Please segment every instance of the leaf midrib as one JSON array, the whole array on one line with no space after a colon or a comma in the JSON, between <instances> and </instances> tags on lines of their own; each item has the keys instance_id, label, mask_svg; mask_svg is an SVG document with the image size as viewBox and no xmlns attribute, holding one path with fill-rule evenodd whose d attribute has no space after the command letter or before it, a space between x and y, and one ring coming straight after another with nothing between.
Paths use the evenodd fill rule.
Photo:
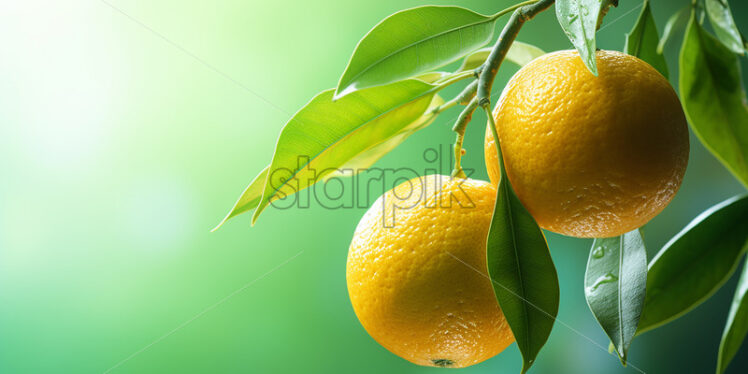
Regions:
<instances>
[{"instance_id":1,"label":"leaf midrib","mask_svg":"<svg viewBox=\"0 0 748 374\"><path fill-rule=\"evenodd\" d=\"M515 261L517 266L517 271L520 281L521 304L525 315L524 322L525 335L527 336L525 347L526 352L530 350L531 342L531 335L529 331L529 314L527 306L527 301L525 291L524 279L522 274L517 246L516 234L514 228L514 223L509 192L506 183L508 183L508 178L505 172L501 174L503 185L502 192L507 203L508 219L511 230L510 230L512 238L513 248L513 253L515 257Z\"/></svg>"},{"instance_id":2,"label":"leaf midrib","mask_svg":"<svg viewBox=\"0 0 748 374\"><path fill-rule=\"evenodd\" d=\"M594 63L595 60L595 55L596 51L589 47L594 47L595 37L594 32L591 38L588 37L587 32L582 15L581 8L582 10L581 0L576 0L575 2L577 6L577 13L579 14L578 19L580 24L580 28L583 36L585 40L583 41L587 48L587 52L592 54L592 59ZM599 8L597 13L599 14Z\"/></svg>"}]
</instances>

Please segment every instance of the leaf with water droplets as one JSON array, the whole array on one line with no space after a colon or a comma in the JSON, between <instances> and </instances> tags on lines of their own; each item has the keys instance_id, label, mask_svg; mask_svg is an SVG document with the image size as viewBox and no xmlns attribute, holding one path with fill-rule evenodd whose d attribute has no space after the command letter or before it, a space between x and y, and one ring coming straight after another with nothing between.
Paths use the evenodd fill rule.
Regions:
<instances>
[{"instance_id":1,"label":"leaf with water droplets","mask_svg":"<svg viewBox=\"0 0 748 374\"><path fill-rule=\"evenodd\" d=\"M585 277L585 296L591 311L613 344L621 361L625 365L628 348L635 334L644 303L647 272L647 261L645 247L639 230L635 230L617 237L600 239L595 239L590 252Z\"/></svg>"},{"instance_id":2,"label":"leaf with water droplets","mask_svg":"<svg viewBox=\"0 0 748 374\"><path fill-rule=\"evenodd\" d=\"M597 75L596 59L595 55L596 49L596 45L595 34L602 11L605 11L611 4L610 0L604 5L602 0L558 0L556 3L556 10L557 20L571 42L577 50L585 64L592 74Z\"/></svg>"}]
</instances>

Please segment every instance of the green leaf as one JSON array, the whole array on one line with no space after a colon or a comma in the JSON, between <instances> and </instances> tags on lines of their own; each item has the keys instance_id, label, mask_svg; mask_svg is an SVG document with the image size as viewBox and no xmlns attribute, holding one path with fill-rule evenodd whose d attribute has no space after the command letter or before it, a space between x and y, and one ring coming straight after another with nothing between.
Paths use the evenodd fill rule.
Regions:
<instances>
[{"instance_id":1,"label":"green leaf","mask_svg":"<svg viewBox=\"0 0 748 374\"><path fill-rule=\"evenodd\" d=\"M391 151L417 131L431 124L438 115L429 112L445 102L439 95L434 95L431 104L424 114L414 122L392 137L364 151L346 162L333 172L323 176L321 180L327 180L333 177L349 177L359 173L365 169L370 167L383 156ZM266 182L269 166L261 171L244 191L229 213L224 218L212 231L216 231L228 220L240 214L250 211L259 205ZM418 78L428 81L434 81L448 74L446 73L430 73Z\"/></svg>"},{"instance_id":2,"label":"green leaf","mask_svg":"<svg viewBox=\"0 0 748 374\"><path fill-rule=\"evenodd\" d=\"M650 263L647 279L647 290L644 308L637 331L638 335L667 323L681 316L691 310L711 296L727 280L737 267L738 261L745 251L748 238L748 195L744 195L723 202L707 210L698 216L666 244Z\"/></svg>"},{"instance_id":3,"label":"green leaf","mask_svg":"<svg viewBox=\"0 0 748 374\"><path fill-rule=\"evenodd\" d=\"M599 239L595 239L591 248L585 276L585 295L589 308L613 344L622 363L626 364L627 351L635 334L644 303L647 273L647 263L646 250L640 233L638 229L616 237Z\"/></svg>"},{"instance_id":4,"label":"green leaf","mask_svg":"<svg viewBox=\"0 0 748 374\"><path fill-rule=\"evenodd\" d=\"M657 52L657 46L659 42L659 38L654 19L652 15L648 0L645 0L639 17L633 29L626 35L624 52L630 55L638 57L651 65L661 73L666 79L668 76L668 67L665 58L662 54Z\"/></svg>"},{"instance_id":5,"label":"green leaf","mask_svg":"<svg viewBox=\"0 0 748 374\"><path fill-rule=\"evenodd\" d=\"M657 49L657 53L663 54L664 47L667 42L671 37L674 32L679 30L686 25L690 14L691 9L690 6L685 6L671 16L668 20L666 24L664 29L663 34L658 44Z\"/></svg>"},{"instance_id":6,"label":"green leaf","mask_svg":"<svg viewBox=\"0 0 748 374\"><path fill-rule=\"evenodd\" d=\"M738 351L748 332L748 261L743 266L743 271L739 281L737 287L729 313L727 321L720 344L717 373L720 374L724 372L735 355Z\"/></svg>"},{"instance_id":7,"label":"green leaf","mask_svg":"<svg viewBox=\"0 0 748 374\"><path fill-rule=\"evenodd\" d=\"M742 80L738 61L736 56L702 28L692 15L687 30L680 56L680 91L686 115L694 132L705 145L744 185L748 186L748 109L745 92L741 84Z\"/></svg>"},{"instance_id":8,"label":"green leaf","mask_svg":"<svg viewBox=\"0 0 748 374\"><path fill-rule=\"evenodd\" d=\"M523 359L522 373L526 372L534 362L540 350L546 342L552 329L559 307L559 288L557 274L543 233L533 218L525 208L512 190L501 161L501 177L497 190L497 197L487 243L487 258L488 270L497 299L515 338Z\"/></svg>"},{"instance_id":9,"label":"green leaf","mask_svg":"<svg viewBox=\"0 0 748 374\"><path fill-rule=\"evenodd\" d=\"M212 232L218 229L228 220L238 215L246 212L257 207L262 197L263 189L265 185L269 166L263 169L254 179L244 191L228 214L223 219L216 227L211 230Z\"/></svg>"},{"instance_id":10,"label":"green leaf","mask_svg":"<svg viewBox=\"0 0 748 374\"><path fill-rule=\"evenodd\" d=\"M595 34L597 27L599 17L603 8L601 0L558 0L556 3L556 13L559 24L564 31L571 42L578 51L580 56L591 73L597 76L596 57L596 45Z\"/></svg>"},{"instance_id":11,"label":"green leaf","mask_svg":"<svg viewBox=\"0 0 748 374\"><path fill-rule=\"evenodd\" d=\"M263 191L263 196L253 215L253 224L271 200L293 194L316 183L366 152L396 136L422 126L421 117L430 107L438 87L419 80L411 79L352 93L333 102L334 88L319 94L294 115L281 131Z\"/></svg>"},{"instance_id":12,"label":"green leaf","mask_svg":"<svg viewBox=\"0 0 748 374\"><path fill-rule=\"evenodd\" d=\"M446 72L436 71L434 72L429 72L418 75L413 77L413 79L417 79L430 84L436 83L438 81L448 77L450 74Z\"/></svg>"},{"instance_id":13,"label":"green leaf","mask_svg":"<svg viewBox=\"0 0 748 374\"><path fill-rule=\"evenodd\" d=\"M745 47L740 33L734 20L727 0L705 0L706 12L716 35L721 42L733 52L742 55L745 51Z\"/></svg>"},{"instance_id":14,"label":"green leaf","mask_svg":"<svg viewBox=\"0 0 748 374\"><path fill-rule=\"evenodd\" d=\"M456 60L488 43L494 35L496 16L485 16L461 7L451 6L423 6L398 12L386 18L372 29L358 44L338 84L335 99L360 89L387 84L438 68Z\"/></svg>"},{"instance_id":15,"label":"green leaf","mask_svg":"<svg viewBox=\"0 0 748 374\"><path fill-rule=\"evenodd\" d=\"M434 95L431 103L425 113L413 123L409 125L396 135L368 149L346 162L334 172L323 176L323 180L328 180L334 177L349 177L357 174L370 167L383 156L391 151L407 139L412 134L430 125L439 115L435 113L431 113L432 110L445 102L439 95Z\"/></svg>"},{"instance_id":16,"label":"green leaf","mask_svg":"<svg viewBox=\"0 0 748 374\"><path fill-rule=\"evenodd\" d=\"M526 43L515 41L510 47L504 59L521 67L528 63L534 59L545 54L545 52L536 46ZM457 72L473 70L482 65L489 55L493 48L484 48L474 52L466 57Z\"/></svg>"}]
</instances>

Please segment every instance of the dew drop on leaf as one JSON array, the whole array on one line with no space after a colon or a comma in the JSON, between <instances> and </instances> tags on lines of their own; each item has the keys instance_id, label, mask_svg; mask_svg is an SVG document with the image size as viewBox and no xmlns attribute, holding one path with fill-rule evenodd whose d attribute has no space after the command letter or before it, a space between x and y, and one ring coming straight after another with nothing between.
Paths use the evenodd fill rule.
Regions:
<instances>
[{"instance_id":1,"label":"dew drop on leaf","mask_svg":"<svg viewBox=\"0 0 748 374\"><path fill-rule=\"evenodd\" d=\"M609 273L599 277L591 286L587 287L586 292L588 293L592 293L596 291L601 285L614 282L618 280L617 276L609 272Z\"/></svg>"}]
</instances>

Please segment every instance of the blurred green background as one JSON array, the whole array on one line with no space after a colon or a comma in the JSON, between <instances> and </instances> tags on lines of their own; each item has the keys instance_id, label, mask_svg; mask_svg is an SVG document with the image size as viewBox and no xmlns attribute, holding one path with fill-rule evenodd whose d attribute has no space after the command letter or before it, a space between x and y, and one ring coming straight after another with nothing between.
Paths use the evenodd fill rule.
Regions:
<instances>
[{"instance_id":1,"label":"blurred green background","mask_svg":"<svg viewBox=\"0 0 748 374\"><path fill-rule=\"evenodd\" d=\"M346 291L345 264L348 244L363 209L326 210L314 202L309 209L268 210L252 229L247 214L210 233L249 181L270 161L276 138L285 121L313 95L335 84L358 40L380 19L398 10L428 3L461 5L488 14L508 6L512 1L442 1L386 0L373 2L331 1L34 1L5 2L0 13L0 306L0 373L226 373L230 372L375 373L420 373L441 371L412 365L385 350L367 335L353 313ZM588 310L583 293L583 274L591 241L547 235L560 277L562 300L557 324L532 373L634 373L606 351L607 339ZM685 317L634 340L629 362L647 373L712 373L719 342L736 280L734 276L719 293ZM744 190L693 136L690 163L683 186L671 205L643 229L650 256L703 209ZM451 122L458 112L455 108L386 157L377 166L424 169L423 149L452 142ZM620 50L642 2L624 0L608 14L597 40L600 48ZM571 48L549 10L524 27L517 40L533 43L548 51ZM485 118L477 116L468 130L464 163L485 180L482 151ZM513 344L503 355L462 371L466 373L518 373L520 355ZM660 33L668 16L690 0L652 3ZM748 32L748 3L731 0L737 23ZM748 372L748 349L745 344L728 372ZM673 83L680 35L666 49ZM496 87L502 86L517 68L505 63Z\"/></svg>"}]
</instances>

